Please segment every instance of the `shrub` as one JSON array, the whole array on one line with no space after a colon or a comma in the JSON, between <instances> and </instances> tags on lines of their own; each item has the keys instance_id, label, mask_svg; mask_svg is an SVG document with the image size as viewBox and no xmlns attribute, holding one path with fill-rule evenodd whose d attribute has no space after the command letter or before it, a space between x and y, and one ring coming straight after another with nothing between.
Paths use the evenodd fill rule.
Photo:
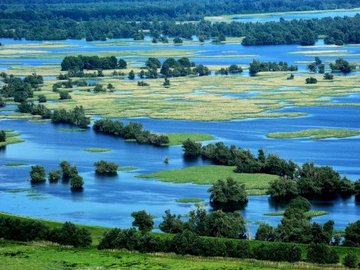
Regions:
<instances>
[{"instance_id":1,"label":"shrub","mask_svg":"<svg viewBox=\"0 0 360 270\"><path fill-rule=\"evenodd\" d=\"M32 166L31 169L30 175L31 179L31 183L34 184L44 183L46 180L45 176L46 178L45 168L43 166L37 165L36 166Z\"/></svg>"},{"instance_id":2,"label":"shrub","mask_svg":"<svg viewBox=\"0 0 360 270\"><path fill-rule=\"evenodd\" d=\"M336 251L332 249L328 246L325 244L313 244L315 243L308 245L307 252L307 259L309 262L323 264L334 264L339 262L339 256Z\"/></svg>"},{"instance_id":3,"label":"shrub","mask_svg":"<svg viewBox=\"0 0 360 270\"><path fill-rule=\"evenodd\" d=\"M134 212L130 215L134 218L134 221L132 223L133 226L138 227L138 229L142 232L147 233L145 232L150 232L153 228L154 223L153 218L151 215L142 210L143 211Z\"/></svg>"},{"instance_id":4,"label":"shrub","mask_svg":"<svg viewBox=\"0 0 360 270\"><path fill-rule=\"evenodd\" d=\"M76 175L72 176L70 180L71 190L74 191L82 191L83 189L84 182L82 177L79 175Z\"/></svg>"},{"instance_id":5,"label":"shrub","mask_svg":"<svg viewBox=\"0 0 360 270\"><path fill-rule=\"evenodd\" d=\"M294 244L276 243L268 243L266 244L262 244L253 248L254 256L257 259L261 260L282 261L295 262L300 260L301 258L301 248Z\"/></svg>"},{"instance_id":6,"label":"shrub","mask_svg":"<svg viewBox=\"0 0 360 270\"><path fill-rule=\"evenodd\" d=\"M357 221L348 225L345 230L345 240L344 245L349 246L360 246L360 220Z\"/></svg>"},{"instance_id":7,"label":"shrub","mask_svg":"<svg viewBox=\"0 0 360 270\"><path fill-rule=\"evenodd\" d=\"M358 259L356 255L357 254L355 254L351 252L351 253L346 254L346 255L343 260L344 267L345 266L349 268L356 268L358 265Z\"/></svg>"},{"instance_id":8,"label":"shrub","mask_svg":"<svg viewBox=\"0 0 360 270\"><path fill-rule=\"evenodd\" d=\"M92 241L90 232L87 229L83 228L79 228L77 227L73 224L69 222L65 222L61 228L56 228L50 231L49 238L50 241L58 243L62 245L70 245L76 247L86 247L90 245Z\"/></svg>"},{"instance_id":9,"label":"shrub","mask_svg":"<svg viewBox=\"0 0 360 270\"><path fill-rule=\"evenodd\" d=\"M57 183L59 181L61 173L59 170L53 170L55 171L50 171L48 175L48 179L50 183Z\"/></svg>"},{"instance_id":10,"label":"shrub","mask_svg":"<svg viewBox=\"0 0 360 270\"><path fill-rule=\"evenodd\" d=\"M113 176L117 175L118 165L112 162L107 162L103 160L102 160L95 163L94 164L95 168L96 167L95 173L101 175L106 175Z\"/></svg>"}]
</instances>

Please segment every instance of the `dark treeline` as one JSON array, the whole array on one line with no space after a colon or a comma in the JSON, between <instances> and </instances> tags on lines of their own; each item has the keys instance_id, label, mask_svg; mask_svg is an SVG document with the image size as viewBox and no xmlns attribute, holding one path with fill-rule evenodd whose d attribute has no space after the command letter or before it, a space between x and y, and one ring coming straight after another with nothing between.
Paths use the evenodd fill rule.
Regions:
<instances>
[{"instance_id":1,"label":"dark treeline","mask_svg":"<svg viewBox=\"0 0 360 270\"><path fill-rule=\"evenodd\" d=\"M316 166L312 163L304 163L301 167L291 161L283 159L276 155L272 154L265 155L264 151L260 149L256 157L249 150L245 150L232 145L230 147L221 142L204 146L197 142L192 141L189 139L183 143L183 148L185 157L194 158L200 157L210 160L216 164L231 166L236 166L235 172L242 173L263 173L281 176L278 180L273 181L270 185L268 192L274 199L290 199L299 195L310 198L316 196L333 197L339 194L345 196L349 196L355 194L360 196L360 181L353 182L346 178L342 178L333 168L326 166Z\"/></svg>"},{"instance_id":2,"label":"dark treeline","mask_svg":"<svg viewBox=\"0 0 360 270\"><path fill-rule=\"evenodd\" d=\"M23 19L8 19L0 16L0 38L12 38L16 39L25 38L29 40L51 40L78 39L85 38L89 41L98 40L105 40L108 38L128 38L143 39L145 29L156 40L167 40L167 37L178 37L189 39L195 34L202 40L213 38L221 40L221 37L247 37L242 41L243 45L259 45L290 44L313 45L319 35L324 35L326 44L331 44L360 43L360 35L358 30L360 26L360 15L352 17L341 17L305 20L297 20L261 23L243 23L239 22L225 23L218 22L214 23L203 20L195 23L191 22L178 23L174 20L148 21L141 20L130 22L126 20L114 19L110 17L103 19L92 19L88 21L78 21L66 18L26 20L25 14Z\"/></svg>"},{"instance_id":3,"label":"dark treeline","mask_svg":"<svg viewBox=\"0 0 360 270\"><path fill-rule=\"evenodd\" d=\"M360 4L359 0L331 0L321 1L301 0L295 2L291 0L261 0L249 1L245 0L233 1L220 0L215 2L204 0L176 1L154 0L138 0L134 1L124 0L93 1L77 0L73 1L67 0L61 2L54 0L32 0L28 1L24 0L2 0L2 10L0 13L0 17L11 19L23 19L32 20L41 19L64 18L72 19L77 21L95 18L118 18L126 20L137 20L142 19L151 20L155 19L162 20L166 19L187 20L197 20L209 15L217 15L241 13L272 12L286 11L346 8L358 7Z\"/></svg>"},{"instance_id":4,"label":"dark treeline","mask_svg":"<svg viewBox=\"0 0 360 270\"><path fill-rule=\"evenodd\" d=\"M0 238L11 240L22 241L26 242L33 241L49 241L63 245L68 245L76 247L87 247L92 243L92 239L89 231L83 228L80 228L69 222L65 222L62 227L56 228L52 228L44 223L43 222L33 221L18 218L8 217L4 217L0 216Z\"/></svg>"},{"instance_id":5,"label":"dark treeline","mask_svg":"<svg viewBox=\"0 0 360 270\"><path fill-rule=\"evenodd\" d=\"M289 66L287 62L285 62L281 61L277 63L275 62L261 62L257 60L253 60L250 64L249 68L249 72L251 75L255 75L259 72L278 71L297 71L299 67L291 65Z\"/></svg>"},{"instance_id":6,"label":"dark treeline","mask_svg":"<svg viewBox=\"0 0 360 270\"><path fill-rule=\"evenodd\" d=\"M78 56L66 56L63 60L61 64L61 70L64 71L74 70L77 71L83 71L84 69L89 70L98 70L115 69L119 68L122 69L126 68L127 64L122 58L118 61L115 56L106 57L90 56L84 56L80 55Z\"/></svg>"},{"instance_id":7,"label":"dark treeline","mask_svg":"<svg viewBox=\"0 0 360 270\"><path fill-rule=\"evenodd\" d=\"M45 106L41 104L36 104L27 102L23 102L18 105L18 111L22 113L29 113L33 115L40 115L44 119L51 119L53 123L63 123L70 124L78 126L82 128L86 128L90 123L90 118L86 116L84 110L82 106L77 106L72 110L67 111L66 109L55 109L52 111Z\"/></svg>"},{"instance_id":8,"label":"dark treeline","mask_svg":"<svg viewBox=\"0 0 360 270\"><path fill-rule=\"evenodd\" d=\"M168 145L169 141L168 136L160 134L155 134L143 129L143 127L141 123L130 122L126 125L119 121L113 121L109 119L103 119L94 122L93 129L97 132L107 134L120 137L126 140L134 140L139 143L144 144L152 144L157 146Z\"/></svg>"}]
</instances>

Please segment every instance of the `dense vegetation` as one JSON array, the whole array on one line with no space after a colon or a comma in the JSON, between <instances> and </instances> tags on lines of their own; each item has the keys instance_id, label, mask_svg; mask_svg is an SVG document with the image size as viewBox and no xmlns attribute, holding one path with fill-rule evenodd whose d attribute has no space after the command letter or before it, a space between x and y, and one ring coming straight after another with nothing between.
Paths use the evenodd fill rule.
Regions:
<instances>
[{"instance_id":1,"label":"dense vegetation","mask_svg":"<svg viewBox=\"0 0 360 270\"><path fill-rule=\"evenodd\" d=\"M290 199L299 195L311 198L316 196L333 197L339 194L343 196L348 196L354 194L360 195L360 190L356 187L360 187L360 180L354 183L346 178L341 178L338 172L327 166L316 167L313 163L305 163L300 167L293 162L282 159L278 156L273 154L266 155L262 149L258 150L258 155L254 156L249 150L245 150L232 145L230 147L221 142L204 146L200 143L188 139L183 144L184 156L194 158L200 157L210 160L216 164L230 166L236 166L235 172L242 173L264 173L282 176L280 178L271 182L268 192L274 199Z\"/></svg>"},{"instance_id":2,"label":"dense vegetation","mask_svg":"<svg viewBox=\"0 0 360 270\"><path fill-rule=\"evenodd\" d=\"M130 122L125 125L119 121L115 121L108 119L101 119L103 120L98 120L94 122L93 129L97 132L111 135L120 137L126 140L134 140L139 143L144 144L152 144L157 146L166 145L169 143L169 138L165 135L151 133L150 131L144 130L141 123Z\"/></svg>"},{"instance_id":3,"label":"dense vegetation","mask_svg":"<svg viewBox=\"0 0 360 270\"><path fill-rule=\"evenodd\" d=\"M79 21L94 18L104 19L109 18L117 18L127 20L151 20L155 19L160 20L168 19L185 20L196 20L211 15L218 15L240 13L254 13L302 10L313 10L357 7L360 5L359 1L344 0L346 1L334 0L318 1L303 0L295 2L290 0L256 0L251 2L244 0L230 2L223 0L212 2L201 0L180 1L172 2L161 0L152 1L148 0L138 0L134 1L124 0L89 1L81 0L70 1L66 0L60 2L53 0L32 0L28 1L22 0L2 0L3 8L0 17L12 19L36 19L66 18Z\"/></svg>"},{"instance_id":4,"label":"dense vegetation","mask_svg":"<svg viewBox=\"0 0 360 270\"><path fill-rule=\"evenodd\" d=\"M127 64L122 58L118 61L115 56L106 57L90 56L84 56L78 55L80 56L66 56L63 60L61 64L61 70L64 71L75 70L73 71L93 70L98 70L115 69L119 68L121 69L126 68Z\"/></svg>"},{"instance_id":5,"label":"dense vegetation","mask_svg":"<svg viewBox=\"0 0 360 270\"><path fill-rule=\"evenodd\" d=\"M260 5L242 1L242 3L224 2L224 0L217 4L205 2L179 5L182 7L186 6L186 13L182 14L177 4L167 4L163 6L161 0L149 6L143 6L140 0L139 7L131 1L131 7L120 5L126 10L118 11L112 6L105 9L96 9L96 5L90 9L85 5L78 9L74 9L69 6L64 7L55 5L51 8L45 9L34 6L20 10L5 6L0 13L0 37L13 38L17 39L24 38L31 40L61 40L69 38L76 39L85 38L89 41L98 40L105 40L109 38L125 38L144 39L144 31L149 32L156 42L160 41L167 42L169 37L176 37L175 41L184 38L190 38L194 35L198 36L201 41L211 38L217 41L223 40L225 36L246 37L243 41L244 45L294 44L313 45L319 35L326 35L325 42L329 44L359 43L360 36L357 31L360 23L360 16L339 18L330 18L307 20L299 20L272 22L262 24L233 22L229 24L225 23L213 23L203 20L203 15L233 13L237 8L231 9L233 5L237 6L242 13L247 11L281 9L282 6L297 7L291 11L301 9L301 3L285 4L281 1L259 0ZM352 6L357 4L341 3L337 0L333 0L331 4L316 4L306 1L305 10L320 7ZM178 23L174 20L175 16L185 20L199 20L196 22L190 22ZM145 16L156 17L159 20L148 20ZM137 8L141 10L141 14L135 15ZM200 9L204 4L206 8ZM170 14L164 11L168 10Z\"/></svg>"},{"instance_id":6,"label":"dense vegetation","mask_svg":"<svg viewBox=\"0 0 360 270\"><path fill-rule=\"evenodd\" d=\"M112 162L109 162L102 160L99 161L94 163L95 169L96 174L102 175L113 176L117 175L118 165Z\"/></svg>"},{"instance_id":7,"label":"dense vegetation","mask_svg":"<svg viewBox=\"0 0 360 270\"><path fill-rule=\"evenodd\" d=\"M250 75L255 75L259 72L266 72L273 71L271 72L278 71L296 71L298 70L297 66L290 65L290 67L287 62L284 62L280 61L279 63L273 62L261 62L257 60L253 60L253 61L254 62L250 63L249 70Z\"/></svg>"},{"instance_id":8,"label":"dense vegetation","mask_svg":"<svg viewBox=\"0 0 360 270\"><path fill-rule=\"evenodd\" d=\"M91 236L88 230L83 228L79 228L73 224L69 222L64 223L62 227L58 228L53 228L43 223L36 221L31 221L9 217L4 217L0 216L0 238L11 240L22 241L26 242L31 241L37 241L42 240L49 241L63 245L67 245L77 247L85 247L89 246L92 242Z\"/></svg>"}]
</instances>

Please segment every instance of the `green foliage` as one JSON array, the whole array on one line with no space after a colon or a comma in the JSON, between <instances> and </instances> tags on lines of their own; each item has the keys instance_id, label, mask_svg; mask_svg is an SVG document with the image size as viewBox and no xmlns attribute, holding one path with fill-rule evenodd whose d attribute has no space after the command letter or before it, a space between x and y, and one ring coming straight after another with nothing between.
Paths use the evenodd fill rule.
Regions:
<instances>
[{"instance_id":1,"label":"green foliage","mask_svg":"<svg viewBox=\"0 0 360 270\"><path fill-rule=\"evenodd\" d=\"M133 70L131 70L128 75L128 79L130 80L134 80L135 78L135 74Z\"/></svg>"},{"instance_id":2,"label":"green foliage","mask_svg":"<svg viewBox=\"0 0 360 270\"><path fill-rule=\"evenodd\" d=\"M55 109L52 114L51 119L53 123L66 123L81 127L82 128L86 128L90 123L90 118L85 115L84 107L80 106L76 106L73 110L69 111L64 110L66 109Z\"/></svg>"},{"instance_id":3,"label":"green foliage","mask_svg":"<svg viewBox=\"0 0 360 270\"><path fill-rule=\"evenodd\" d=\"M187 139L187 140L183 142L182 146L184 153L185 156L188 157L198 157L201 153L201 144L191 140L192 139Z\"/></svg>"},{"instance_id":4,"label":"green foliage","mask_svg":"<svg viewBox=\"0 0 360 270\"><path fill-rule=\"evenodd\" d=\"M31 167L30 176L30 180L32 184L36 184L43 183L46 181L46 174L44 166L36 165Z\"/></svg>"},{"instance_id":5,"label":"green foliage","mask_svg":"<svg viewBox=\"0 0 360 270\"><path fill-rule=\"evenodd\" d=\"M153 218L150 214L146 213L146 211L142 210L143 211L134 212L130 215L134 218L134 221L132 223L133 226L138 227L138 228L141 232L146 233L152 231L154 223Z\"/></svg>"},{"instance_id":6,"label":"green foliage","mask_svg":"<svg viewBox=\"0 0 360 270\"><path fill-rule=\"evenodd\" d=\"M73 224L69 222L65 222L61 228L55 228L51 230L48 237L50 241L58 243L62 245L69 245L75 247L86 247L91 245L92 241L91 235L89 231L87 229L83 228L79 228L77 227Z\"/></svg>"},{"instance_id":7,"label":"green foliage","mask_svg":"<svg viewBox=\"0 0 360 270\"><path fill-rule=\"evenodd\" d=\"M94 165L96 168L95 170L96 174L102 175L106 175L113 176L117 175L118 165L112 162L109 162L102 160L101 161L95 162Z\"/></svg>"},{"instance_id":8,"label":"green foliage","mask_svg":"<svg viewBox=\"0 0 360 270\"><path fill-rule=\"evenodd\" d=\"M60 164L62 176L63 180L68 180L74 176L78 174L78 170L77 170L76 166L72 166L68 161L62 161Z\"/></svg>"},{"instance_id":9,"label":"green foliage","mask_svg":"<svg viewBox=\"0 0 360 270\"><path fill-rule=\"evenodd\" d=\"M323 77L325 81L326 80L333 80L334 79L334 75L330 73L325 73Z\"/></svg>"},{"instance_id":10,"label":"green foliage","mask_svg":"<svg viewBox=\"0 0 360 270\"><path fill-rule=\"evenodd\" d=\"M71 96L68 91L60 91L59 94L59 98L60 100L64 100L71 99Z\"/></svg>"},{"instance_id":11,"label":"green foliage","mask_svg":"<svg viewBox=\"0 0 360 270\"><path fill-rule=\"evenodd\" d=\"M351 72L357 68L353 65L352 65L347 61L341 58L337 59L336 59L335 63L330 63L330 67L333 73L334 72L341 72L346 74Z\"/></svg>"},{"instance_id":12,"label":"green foliage","mask_svg":"<svg viewBox=\"0 0 360 270\"><path fill-rule=\"evenodd\" d=\"M53 170L55 171L50 171L48 174L48 179L50 183L56 183L60 180L61 172L58 170Z\"/></svg>"},{"instance_id":13,"label":"green foliage","mask_svg":"<svg viewBox=\"0 0 360 270\"><path fill-rule=\"evenodd\" d=\"M101 70L121 68L126 68L127 63L123 60L118 62L115 56L104 57L92 56L84 56L81 55L77 56L66 56L63 60L61 64L61 71L75 70L79 70L81 71L85 69L88 70Z\"/></svg>"},{"instance_id":14,"label":"green foliage","mask_svg":"<svg viewBox=\"0 0 360 270\"><path fill-rule=\"evenodd\" d=\"M289 244L279 243L269 243L265 244L261 244L253 248L254 258L260 260L283 261L295 262L301 260L301 249L297 246L295 244L287 245Z\"/></svg>"},{"instance_id":15,"label":"green foliage","mask_svg":"<svg viewBox=\"0 0 360 270\"><path fill-rule=\"evenodd\" d=\"M250 75L255 75L260 72L266 72L273 71L271 72L278 71L296 71L298 70L297 66L289 66L287 62L284 62L280 61L279 63L273 62L261 62L257 60L254 60L250 63L249 70Z\"/></svg>"},{"instance_id":16,"label":"green foliage","mask_svg":"<svg viewBox=\"0 0 360 270\"><path fill-rule=\"evenodd\" d=\"M166 210L165 213L164 217L163 215L163 220L159 225L159 229L164 232L167 233L175 234L183 231L184 229L184 223L181 218L181 215L172 215L170 211L171 210Z\"/></svg>"},{"instance_id":17,"label":"green foliage","mask_svg":"<svg viewBox=\"0 0 360 270\"><path fill-rule=\"evenodd\" d=\"M151 131L144 130L142 124L138 123L130 122L126 125L121 122L117 121L113 121L109 119L103 119L94 122L93 128L96 132L108 134L126 139L127 140L136 140L136 142L144 144L152 144L158 146L167 145L169 142L169 138L165 135L160 134L160 135L149 132Z\"/></svg>"},{"instance_id":18,"label":"green foliage","mask_svg":"<svg viewBox=\"0 0 360 270\"><path fill-rule=\"evenodd\" d=\"M275 239L275 229L271 226L267 224L263 223L261 223L258 228L256 232L255 238L256 240L265 241L274 241Z\"/></svg>"},{"instance_id":19,"label":"green foliage","mask_svg":"<svg viewBox=\"0 0 360 270\"><path fill-rule=\"evenodd\" d=\"M7 106L6 105L6 104L5 100L1 97L0 98L0 108Z\"/></svg>"},{"instance_id":20,"label":"green foliage","mask_svg":"<svg viewBox=\"0 0 360 270\"><path fill-rule=\"evenodd\" d=\"M248 202L247 195L245 189L245 185L239 183L232 178L227 178L226 181L222 180L218 180L208 191L211 193L210 198L210 202L216 205L218 204L223 205L231 204L235 205L236 204L243 205Z\"/></svg>"},{"instance_id":21,"label":"green foliage","mask_svg":"<svg viewBox=\"0 0 360 270\"><path fill-rule=\"evenodd\" d=\"M290 202L287 206L287 208L294 208L302 210L300 211L306 212L310 211L311 207L311 203L305 198L300 196L291 200Z\"/></svg>"},{"instance_id":22,"label":"green foliage","mask_svg":"<svg viewBox=\"0 0 360 270\"><path fill-rule=\"evenodd\" d=\"M82 177L81 176L77 174L77 175L72 176L70 180L71 190L74 191L82 191L83 189L84 182Z\"/></svg>"},{"instance_id":23,"label":"green foliage","mask_svg":"<svg viewBox=\"0 0 360 270\"><path fill-rule=\"evenodd\" d=\"M297 185L296 181L283 177L281 178L277 179L270 182L269 188L268 190L268 194L270 194L272 198L277 199L287 199L292 198L298 195L299 194Z\"/></svg>"},{"instance_id":24,"label":"green foliage","mask_svg":"<svg viewBox=\"0 0 360 270\"><path fill-rule=\"evenodd\" d=\"M324 244L310 244L307 249L307 259L309 262L323 264L335 264L339 262L339 256L335 250Z\"/></svg>"},{"instance_id":25,"label":"green foliage","mask_svg":"<svg viewBox=\"0 0 360 270\"><path fill-rule=\"evenodd\" d=\"M41 95L38 96L38 101L39 103L43 103L47 102L46 96L41 94Z\"/></svg>"},{"instance_id":26,"label":"green foliage","mask_svg":"<svg viewBox=\"0 0 360 270\"><path fill-rule=\"evenodd\" d=\"M305 82L307 83L305 84L316 84L317 83L317 79L313 77L308 77L310 78L306 78Z\"/></svg>"},{"instance_id":27,"label":"green foliage","mask_svg":"<svg viewBox=\"0 0 360 270\"><path fill-rule=\"evenodd\" d=\"M360 220L357 221L353 223L351 223L346 227L345 232L345 237L344 235L345 240L344 245L357 247L360 246Z\"/></svg>"},{"instance_id":28,"label":"green foliage","mask_svg":"<svg viewBox=\"0 0 360 270\"><path fill-rule=\"evenodd\" d=\"M358 258L356 254L352 252L351 252L347 254L346 255L343 260L344 267L345 266L349 268L357 268L358 266Z\"/></svg>"},{"instance_id":29,"label":"green foliage","mask_svg":"<svg viewBox=\"0 0 360 270\"><path fill-rule=\"evenodd\" d=\"M5 142L6 140L6 132L4 130L0 130L0 142Z\"/></svg>"}]
</instances>

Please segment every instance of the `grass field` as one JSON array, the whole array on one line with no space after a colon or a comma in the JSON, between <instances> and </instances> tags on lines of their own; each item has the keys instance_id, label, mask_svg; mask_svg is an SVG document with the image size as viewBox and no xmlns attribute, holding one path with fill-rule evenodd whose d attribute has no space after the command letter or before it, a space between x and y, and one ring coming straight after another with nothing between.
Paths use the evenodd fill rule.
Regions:
<instances>
[{"instance_id":1,"label":"grass field","mask_svg":"<svg viewBox=\"0 0 360 270\"><path fill-rule=\"evenodd\" d=\"M236 173L234 171L235 167L231 166L209 165L199 166L189 167L181 169L171 170L166 170L149 174L138 175L139 178L155 178L165 182L184 183L191 183L209 185L214 183L220 179L225 179L229 177L233 178L240 183L244 183L248 194L252 195L265 194L268 187L268 183L273 180L278 178L278 176L265 174L258 174Z\"/></svg>"},{"instance_id":2,"label":"grass field","mask_svg":"<svg viewBox=\"0 0 360 270\"><path fill-rule=\"evenodd\" d=\"M326 215L329 213L326 211L312 210L305 213L306 218L307 217L310 218L320 216ZM283 216L284 212L285 211L280 211L278 212L265 213L264 215L267 216Z\"/></svg>"},{"instance_id":3,"label":"grass field","mask_svg":"<svg viewBox=\"0 0 360 270\"><path fill-rule=\"evenodd\" d=\"M6 141L4 142L0 142L0 147L2 147L11 144L20 143L25 141L19 137L20 135L20 134L13 131L5 131L6 135Z\"/></svg>"},{"instance_id":4,"label":"grass field","mask_svg":"<svg viewBox=\"0 0 360 270\"><path fill-rule=\"evenodd\" d=\"M169 145L178 145L182 144L185 140L190 139L194 141L207 141L216 139L212 136L207 134L195 133L169 133L165 135L167 135L169 139Z\"/></svg>"},{"instance_id":5,"label":"grass field","mask_svg":"<svg viewBox=\"0 0 360 270\"><path fill-rule=\"evenodd\" d=\"M360 135L360 130L338 129L305 129L307 130L303 130L292 132L280 132L270 133L266 135L269 138L308 138L317 139L338 138L344 138L349 137L356 136Z\"/></svg>"}]
</instances>

